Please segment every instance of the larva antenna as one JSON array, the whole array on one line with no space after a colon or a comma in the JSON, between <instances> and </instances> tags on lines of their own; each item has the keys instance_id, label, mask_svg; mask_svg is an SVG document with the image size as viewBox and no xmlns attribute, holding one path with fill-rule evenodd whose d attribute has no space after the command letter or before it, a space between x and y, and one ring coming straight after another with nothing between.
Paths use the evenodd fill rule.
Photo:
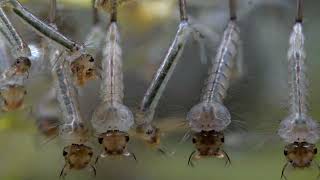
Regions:
<instances>
[{"instance_id":1,"label":"larva antenna","mask_svg":"<svg viewBox=\"0 0 320 180\"><path fill-rule=\"evenodd\" d=\"M229 0L229 6L230 20L236 20L237 18L236 9L237 7L236 0Z\"/></svg>"},{"instance_id":2,"label":"larva antenna","mask_svg":"<svg viewBox=\"0 0 320 180\"><path fill-rule=\"evenodd\" d=\"M303 21L303 0L297 0L297 11L296 22L298 23L302 23Z\"/></svg>"},{"instance_id":3,"label":"larva antenna","mask_svg":"<svg viewBox=\"0 0 320 180\"><path fill-rule=\"evenodd\" d=\"M186 0L179 0L180 15L180 20L183 21L188 21L187 11L186 7L187 5Z\"/></svg>"}]
</instances>

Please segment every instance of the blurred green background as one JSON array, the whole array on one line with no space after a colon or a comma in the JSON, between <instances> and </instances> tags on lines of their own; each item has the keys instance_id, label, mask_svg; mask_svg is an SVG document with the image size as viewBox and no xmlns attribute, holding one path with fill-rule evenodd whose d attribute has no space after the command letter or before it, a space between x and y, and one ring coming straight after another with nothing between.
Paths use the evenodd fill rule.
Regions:
<instances>
[{"instance_id":1,"label":"blurred green background","mask_svg":"<svg viewBox=\"0 0 320 180\"><path fill-rule=\"evenodd\" d=\"M189 109L198 102L209 63L200 62L197 43L190 40L159 105L155 121L161 126L165 126L163 143L171 153L168 158L151 150L137 139L131 137L130 148L137 156L138 163L128 159L118 160L101 160L97 167L97 179L128 179L146 180L179 179L192 180L196 179L247 180L261 180L280 179L281 170L286 161L283 152L284 143L276 136L278 122L285 117L288 98L286 56L288 45L288 39L293 23L295 12L295 0L239 0L239 22L241 29L244 69L243 78L232 83L226 103L227 107L245 123L245 131L236 123L227 131L225 148L232 160L232 167L224 167L224 160L212 159L198 161L193 169L187 166L188 155L194 150L190 139L182 144L177 144L188 128L171 128L183 121ZM119 20L121 29L124 61L125 102L135 111L155 71L162 60L175 33L178 23L178 12L175 0L137 0L120 8ZM64 162L62 155L62 150L65 144L59 138L44 144L44 139L37 130L35 121L26 113L4 114L0 120L0 180L32 180L57 179ZM308 72L310 83L310 113L315 120L320 119L319 103L320 99L319 72L320 63L319 59L320 23L319 1L305 1L305 29ZM207 55L209 59L214 55L228 17L227 0L188 0L188 8L191 20L206 30L209 36L206 42ZM59 0L59 26L66 35L82 43L90 29L91 21L90 0ZM82 91L81 102L83 115L89 122L93 109L98 103L99 82L93 82ZM41 78L32 76L29 87L28 100L30 105L46 91L49 81L40 85L35 82ZM47 0L22 1L32 12L46 20L49 5ZM287 170L288 179L316 179L318 172L316 167L302 171ZM22 35L29 42L37 42L39 37L16 18L12 16ZM67 175L67 179L94 179L89 171L73 171ZM97 145L94 152L98 155L101 151ZM107 27L107 17L101 13L103 18ZM175 131L165 132L166 127ZM92 142L96 143L93 137Z\"/></svg>"}]
</instances>

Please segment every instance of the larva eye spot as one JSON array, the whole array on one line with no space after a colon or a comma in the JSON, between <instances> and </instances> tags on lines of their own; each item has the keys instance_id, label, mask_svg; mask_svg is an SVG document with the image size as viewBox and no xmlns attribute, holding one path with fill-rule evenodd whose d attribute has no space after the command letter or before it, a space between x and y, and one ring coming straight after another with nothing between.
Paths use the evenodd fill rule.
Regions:
<instances>
[{"instance_id":1,"label":"larva eye spot","mask_svg":"<svg viewBox=\"0 0 320 180\"><path fill-rule=\"evenodd\" d=\"M197 140L194 136L192 139L193 144L194 144L198 141Z\"/></svg>"},{"instance_id":2,"label":"larva eye spot","mask_svg":"<svg viewBox=\"0 0 320 180\"><path fill-rule=\"evenodd\" d=\"M102 144L103 140L103 138L98 138L99 145L100 144Z\"/></svg>"},{"instance_id":3,"label":"larva eye spot","mask_svg":"<svg viewBox=\"0 0 320 180\"><path fill-rule=\"evenodd\" d=\"M64 157L68 155L68 151L67 153L64 149L63 154Z\"/></svg>"}]
</instances>

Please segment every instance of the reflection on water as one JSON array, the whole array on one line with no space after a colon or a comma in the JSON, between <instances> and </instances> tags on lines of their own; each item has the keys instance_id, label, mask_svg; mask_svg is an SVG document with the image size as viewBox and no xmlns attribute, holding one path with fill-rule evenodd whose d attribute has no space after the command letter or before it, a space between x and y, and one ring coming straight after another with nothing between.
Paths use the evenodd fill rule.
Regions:
<instances>
[{"instance_id":1,"label":"reflection on water","mask_svg":"<svg viewBox=\"0 0 320 180\"><path fill-rule=\"evenodd\" d=\"M201 91L207 72L208 65L200 63L198 54L193 50L197 48L197 44L190 41L180 62L166 90L157 112L157 123L170 129L165 135L162 141L168 152L168 158L147 148L143 142L133 138L129 145L131 150L137 157L138 163L130 159L101 161L97 166L97 179L200 179L252 179L267 180L280 178L281 170L286 161L283 152L284 145L275 134L278 124L286 115L286 103L288 98L287 81L286 53L288 46L288 38L292 27L295 8L293 1L287 0L279 2L273 0L260 4L262 0L242 0L240 7L240 21L243 51L243 57L245 74L243 79L237 81L232 84L225 104L232 112L234 118L244 122L245 128L240 123L234 123L226 134L226 144L224 148L228 153L232 163L230 167L225 167L223 159L211 159L196 161L194 169L187 166L188 157L193 148L191 138L182 144L177 143L187 131L186 127L176 125L184 121L188 110L199 101ZM136 2L120 10L120 27L123 35L122 39L124 60L125 102L135 112L146 88L164 55L168 45L175 34L178 22L177 13L173 2L167 9L169 14L160 17L156 15L146 18L143 8L147 7L149 1L142 1L143 7ZM58 139L45 143L45 138L41 137L28 113L18 115L13 113L3 117L0 122L0 178L8 180L15 179L35 180L40 179L57 179L64 162L61 150L66 144ZM306 12L305 17L306 48L309 68L311 113L314 119L320 119L320 114L317 110L320 97L317 93L320 88L317 83L318 75L317 69L320 65L317 60L319 56L318 46L320 26L317 19L319 15L317 8L320 2L312 1L305 1ZM191 2L190 12L193 21L198 21L207 26L212 35L214 43L210 43L207 47L210 57L214 55L220 36L227 22L226 6L223 0L202 0ZM84 5L72 6L67 5L63 11L60 20L65 25L63 31L82 42L89 27L82 22L90 22L89 7ZM93 111L98 102L99 81L91 83L80 91L82 111L85 119L89 120ZM40 84L30 80L28 99L30 104L40 98L39 94L44 94L49 85L35 86ZM318 172L316 167L302 171L294 171L289 168L287 174L288 179L316 178ZM32 1L28 7L37 14L46 14L46 6L44 2ZM92 179L90 171L76 172L68 174L68 179ZM27 41L38 41L34 34L24 30ZM101 153L96 138L92 137L91 143L95 148L95 154ZM39 77L32 77L38 81L44 79ZM23 29L20 23L18 28Z\"/></svg>"}]
</instances>

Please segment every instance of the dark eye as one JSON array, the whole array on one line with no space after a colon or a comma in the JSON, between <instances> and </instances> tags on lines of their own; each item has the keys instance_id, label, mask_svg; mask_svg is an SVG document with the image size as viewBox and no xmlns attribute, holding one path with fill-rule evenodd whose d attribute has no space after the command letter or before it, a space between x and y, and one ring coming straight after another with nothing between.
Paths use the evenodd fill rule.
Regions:
<instances>
[{"instance_id":1,"label":"dark eye","mask_svg":"<svg viewBox=\"0 0 320 180\"><path fill-rule=\"evenodd\" d=\"M101 144L102 144L103 138L98 138L98 142Z\"/></svg>"},{"instance_id":2,"label":"dark eye","mask_svg":"<svg viewBox=\"0 0 320 180\"><path fill-rule=\"evenodd\" d=\"M125 136L126 143L127 142L130 140L129 136Z\"/></svg>"},{"instance_id":3,"label":"dark eye","mask_svg":"<svg viewBox=\"0 0 320 180\"><path fill-rule=\"evenodd\" d=\"M313 151L314 155L317 154L317 149L316 147Z\"/></svg>"},{"instance_id":4,"label":"dark eye","mask_svg":"<svg viewBox=\"0 0 320 180\"><path fill-rule=\"evenodd\" d=\"M28 94L27 93L26 89L24 92L24 95Z\"/></svg>"},{"instance_id":5,"label":"dark eye","mask_svg":"<svg viewBox=\"0 0 320 180\"><path fill-rule=\"evenodd\" d=\"M17 59L16 64L19 64L20 62L20 60L18 60Z\"/></svg>"},{"instance_id":6,"label":"dark eye","mask_svg":"<svg viewBox=\"0 0 320 180\"><path fill-rule=\"evenodd\" d=\"M66 156L68 153L69 152L63 151L63 156Z\"/></svg>"},{"instance_id":7,"label":"dark eye","mask_svg":"<svg viewBox=\"0 0 320 180\"><path fill-rule=\"evenodd\" d=\"M149 129L146 133L147 135L151 135L152 133L151 129L150 131Z\"/></svg>"},{"instance_id":8,"label":"dark eye","mask_svg":"<svg viewBox=\"0 0 320 180\"><path fill-rule=\"evenodd\" d=\"M88 154L89 156L93 156L93 152L89 152Z\"/></svg>"},{"instance_id":9,"label":"dark eye","mask_svg":"<svg viewBox=\"0 0 320 180\"><path fill-rule=\"evenodd\" d=\"M286 150L284 150L284 155L287 156L288 155L288 151Z\"/></svg>"},{"instance_id":10,"label":"dark eye","mask_svg":"<svg viewBox=\"0 0 320 180\"><path fill-rule=\"evenodd\" d=\"M94 62L94 61L93 57L90 57L89 62Z\"/></svg>"},{"instance_id":11,"label":"dark eye","mask_svg":"<svg viewBox=\"0 0 320 180\"><path fill-rule=\"evenodd\" d=\"M192 138L192 142L195 144L197 142L196 138Z\"/></svg>"},{"instance_id":12,"label":"dark eye","mask_svg":"<svg viewBox=\"0 0 320 180\"><path fill-rule=\"evenodd\" d=\"M226 142L225 141L224 137L222 137L221 140L222 143Z\"/></svg>"}]
</instances>

